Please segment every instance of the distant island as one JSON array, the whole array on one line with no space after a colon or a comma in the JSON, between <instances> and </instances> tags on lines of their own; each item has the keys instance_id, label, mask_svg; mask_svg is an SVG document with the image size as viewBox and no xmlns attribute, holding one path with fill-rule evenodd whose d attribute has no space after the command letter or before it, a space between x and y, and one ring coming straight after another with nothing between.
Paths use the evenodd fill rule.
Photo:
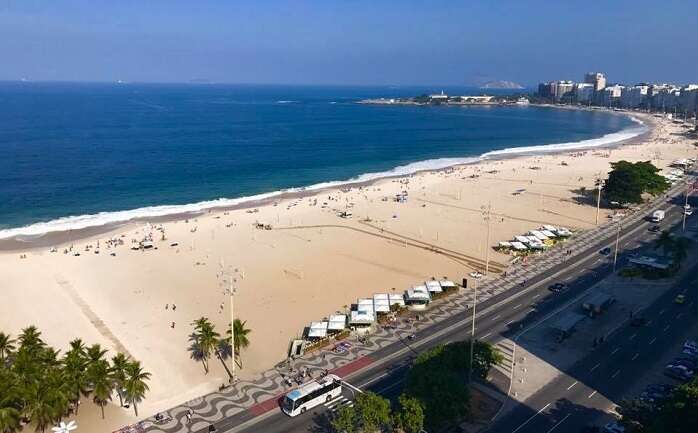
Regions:
<instances>
[{"instance_id":1,"label":"distant island","mask_svg":"<svg viewBox=\"0 0 698 433\"><path fill-rule=\"evenodd\" d=\"M494 81L489 81L485 83L480 86L481 89L525 89L522 85L511 81L499 80L492 80Z\"/></svg>"}]
</instances>

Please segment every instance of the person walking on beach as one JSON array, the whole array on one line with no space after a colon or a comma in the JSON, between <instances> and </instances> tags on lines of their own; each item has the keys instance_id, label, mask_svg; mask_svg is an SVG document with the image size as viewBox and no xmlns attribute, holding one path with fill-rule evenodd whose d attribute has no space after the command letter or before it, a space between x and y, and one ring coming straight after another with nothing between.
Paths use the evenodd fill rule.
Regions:
<instances>
[{"instance_id":1,"label":"person walking on beach","mask_svg":"<svg viewBox=\"0 0 698 433\"><path fill-rule=\"evenodd\" d=\"M176 309L176 304L173 303L172 307L172 311L175 311Z\"/></svg>"}]
</instances>

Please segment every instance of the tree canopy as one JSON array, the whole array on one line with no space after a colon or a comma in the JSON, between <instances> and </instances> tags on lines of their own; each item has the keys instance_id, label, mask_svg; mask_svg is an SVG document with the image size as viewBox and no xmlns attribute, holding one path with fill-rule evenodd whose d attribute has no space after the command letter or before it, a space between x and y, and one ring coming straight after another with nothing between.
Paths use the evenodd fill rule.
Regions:
<instances>
[{"instance_id":1,"label":"tree canopy","mask_svg":"<svg viewBox=\"0 0 698 433\"><path fill-rule=\"evenodd\" d=\"M608 201L624 204L631 203L642 203L642 194L646 193L656 195L661 193L668 189L669 185L666 179L662 176L658 174L659 169L648 161L644 161L633 163L622 160L611 164L612 169L609 173L609 177L604 186L603 191L605 196Z\"/></svg>"},{"instance_id":2,"label":"tree canopy","mask_svg":"<svg viewBox=\"0 0 698 433\"><path fill-rule=\"evenodd\" d=\"M628 427L628 431L640 433L673 433L698 432L698 383L698 378L676 388L668 399L655 406L636 400L624 402L619 410L623 418L622 422Z\"/></svg>"}]
</instances>

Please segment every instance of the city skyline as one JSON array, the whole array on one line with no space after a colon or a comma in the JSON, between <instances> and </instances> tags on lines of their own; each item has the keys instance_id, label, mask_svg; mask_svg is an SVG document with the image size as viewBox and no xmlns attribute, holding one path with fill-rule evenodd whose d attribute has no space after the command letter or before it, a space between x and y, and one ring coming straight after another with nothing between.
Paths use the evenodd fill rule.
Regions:
<instances>
[{"instance_id":1,"label":"city skyline","mask_svg":"<svg viewBox=\"0 0 698 433\"><path fill-rule=\"evenodd\" d=\"M661 3L620 1L605 6L601 14L583 2L557 5L553 11L543 1L520 3L509 1L494 5L481 1L459 6L445 2L382 2L379 6L366 2L270 2L262 5L250 3L232 5L202 2L194 9L185 2L106 3L97 8L91 3L78 0L47 4L10 1L0 8L0 55L6 60L0 80L134 82L202 82L256 84L382 85L478 85L490 80L508 80L533 88L539 81L576 78L591 70L604 70L610 83L669 82L684 84L694 82L698 66L691 50L698 44L698 34L691 30L691 15L682 12L689 4L681 0ZM671 41L657 36L672 34Z\"/></svg>"}]
</instances>

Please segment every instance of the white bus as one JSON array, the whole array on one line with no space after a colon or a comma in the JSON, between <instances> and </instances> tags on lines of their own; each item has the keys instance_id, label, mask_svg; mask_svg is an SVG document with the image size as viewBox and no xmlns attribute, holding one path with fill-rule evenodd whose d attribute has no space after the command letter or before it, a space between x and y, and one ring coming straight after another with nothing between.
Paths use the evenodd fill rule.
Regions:
<instances>
[{"instance_id":1,"label":"white bus","mask_svg":"<svg viewBox=\"0 0 698 433\"><path fill-rule=\"evenodd\" d=\"M318 405L333 400L341 395L341 380L337 375L327 374L329 375L315 381L309 382L294 390L288 393L283 400L282 405L283 412L292 417L301 414Z\"/></svg>"}]
</instances>

